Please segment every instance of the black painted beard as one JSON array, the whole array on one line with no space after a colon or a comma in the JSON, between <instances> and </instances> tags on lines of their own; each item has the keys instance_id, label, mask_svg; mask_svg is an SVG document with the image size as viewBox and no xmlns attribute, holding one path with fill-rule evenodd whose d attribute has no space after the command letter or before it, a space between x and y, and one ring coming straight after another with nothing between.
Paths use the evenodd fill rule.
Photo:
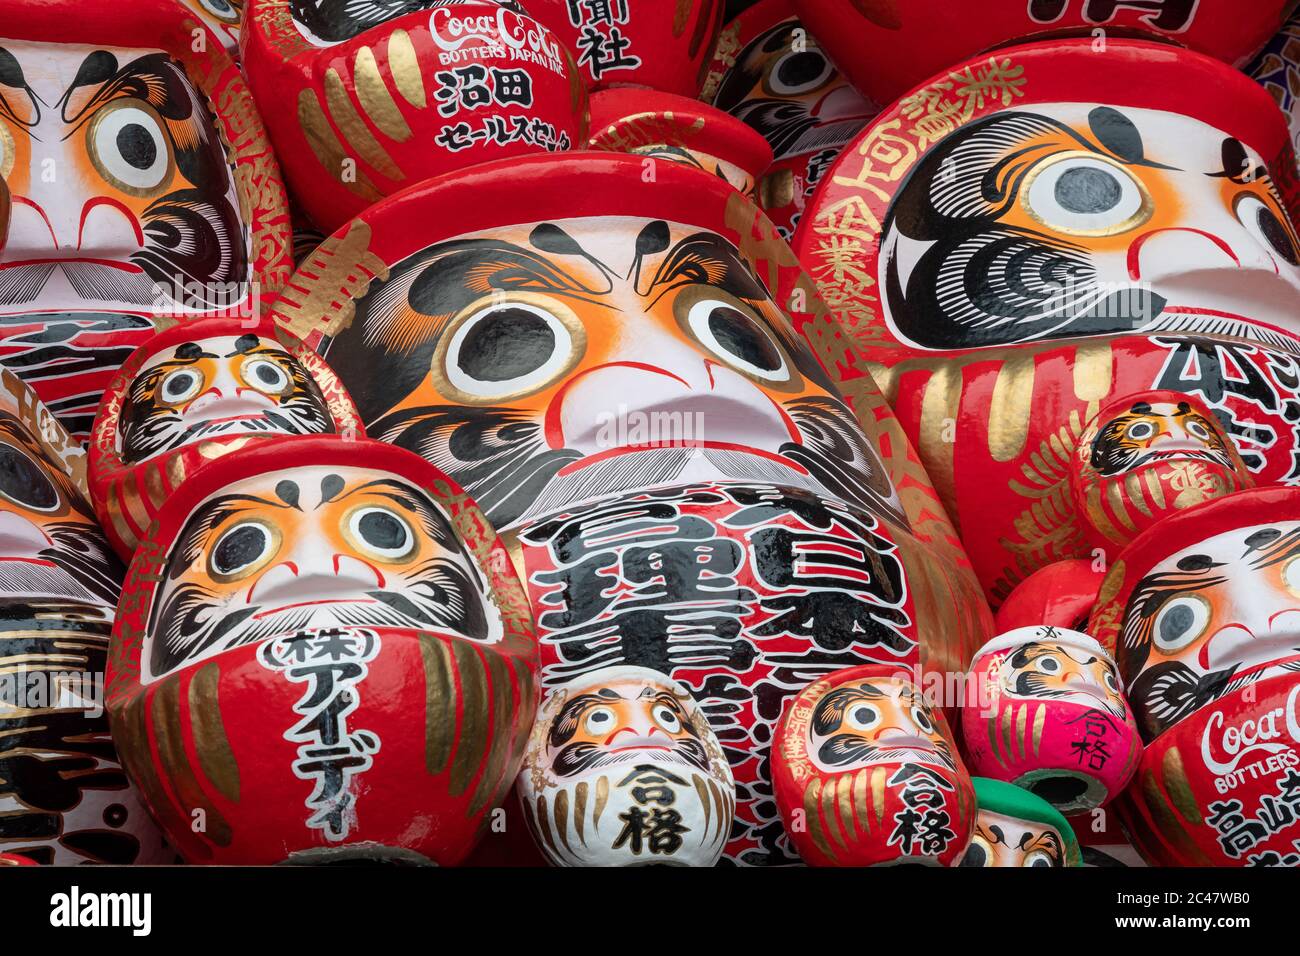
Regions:
<instances>
[{"instance_id":1,"label":"black painted beard","mask_svg":"<svg viewBox=\"0 0 1300 956\"><path fill-rule=\"evenodd\" d=\"M660 751L648 751L641 749L632 749L617 753L609 753L588 742L569 743L559 750L553 761L554 772L561 777L570 777L592 769L634 762L657 764L673 763L694 767L705 774L709 774L709 762L707 753L702 743L697 739L688 737L675 740L672 750Z\"/></svg>"},{"instance_id":2,"label":"black painted beard","mask_svg":"<svg viewBox=\"0 0 1300 956\"><path fill-rule=\"evenodd\" d=\"M489 624L478 591L467 574L455 563L438 558L419 566L401 591L374 589L356 597L356 603L327 603L297 606L263 614L262 605L249 605L227 612L208 589L198 584L180 584L157 609L150 631L154 638L150 658L151 674L159 677L212 650L223 651L295 631L329 626L431 628L450 631L471 640L484 641L490 637Z\"/></svg>"},{"instance_id":3,"label":"black painted beard","mask_svg":"<svg viewBox=\"0 0 1300 956\"><path fill-rule=\"evenodd\" d=\"M122 302L153 308L161 298L170 298L187 308L202 309L233 306L226 289L247 279L247 258L243 230L234 208L224 196L213 201L196 189L178 191L151 203L141 218L146 244L127 258L143 271L133 272L89 262L44 263L13 266L0 272L0 305L9 306L36 302L57 270L62 273L78 297L88 301Z\"/></svg>"},{"instance_id":4,"label":"black painted beard","mask_svg":"<svg viewBox=\"0 0 1300 956\"><path fill-rule=\"evenodd\" d=\"M512 409L437 406L399 410L382 417L367 428L371 436L414 451L450 475L474 497L496 528L507 528L521 520L540 517L578 503L628 491L672 484L700 459L710 464L722 479L790 486L833 495L905 527L909 526L881 461L845 406L831 398L799 398L785 405L803 440L781 444L777 453L793 465L762 456L695 445L649 447L598 461L564 475L559 472L584 458L578 450L547 448L539 423Z\"/></svg>"},{"instance_id":5,"label":"black painted beard","mask_svg":"<svg viewBox=\"0 0 1300 956\"><path fill-rule=\"evenodd\" d=\"M1235 676L1241 668L1237 665L1202 675L1180 661L1163 662L1146 669L1134 679L1129 690L1129 698L1143 741L1150 744L1162 733L1202 707L1226 695L1281 671L1300 672L1300 660L1287 658L1272 666L1254 668L1247 674ZM1291 650L1300 655L1299 646Z\"/></svg>"},{"instance_id":6,"label":"black painted beard","mask_svg":"<svg viewBox=\"0 0 1300 956\"><path fill-rule=\"evenodd\" d=\"M1103 449L1099 474L1106 478L1131 471L1149 463L1165 460L1193 460L1206 461L1232 470L1233 465L1225 452L1208 448L1202 451L1184 450L1165 452L1158 448L1144 450L1122 446L1113 446Z\"/></svg>"},{"instance_id":7,"label":"black painted beard","mask_svg":"<svg viewBox=\"0 0 1300 956\"><path fill-rule=\"evenodd\" d=\"M123 421L123 458L130 462L143 461L160 452L172 450L205 438L214 438L232 434L258 434L271 433L297 435L329 433L333 431L332 423L324 411L309 395L298 394L275 409L246 418L214 422L201 422L185 427L180 416L168 411L156 410L153 414L138 421Z\"/></svg>"},{"instance_id":8,"label":"black painted beard","mask_svg":"<svg viewBox=\"0 0 1300 956\"><path fill-rule=\"evenodd\" d=\"M922 763L940 765L950 770L955 770L956 766L947 745L939 741L932 744L933 749L919 749L910 747L890 748L877 746L864 738L853 734L836 734L824 742L818 749L817 754L821 761L828 766L839 767L850 764Z\"/></svg>"},{"instance_id":9,"label":"black painted beard","mask_svg":"<svg viewBox=\"0 0 1300 956\"><path fill-rule=\"evenodd\" d=\"M810 113L808 108L803 102L775 99L760 99L746 102L734 110L733 114L763 136L772 148L775 159L817 151L823 149L841 147L849 142L866 123L865 117L844 119L822 124Z\"/></svg>"},{"instance_id":10,"label":"black painted beard","mask_svg":"<svg viewBox=\"0 0 1300 956\"><path fill-rule=\"evenodd\" d=\"M1103 710L1118 719L1123 720L1125 710L1123 705L1068 689L1056 689L1047 685L1045 675L1033 670L1027 670L1016 674L1013 686L1016 696L1043 700L1068 699L1079 693L1079 698L1074 701L1082 704L1082 698L1086 698L1088 706Z\"/></svg>"},{"instance_id":11,"label":"black painted beard","mask_svg":"<svg viewBox=\"0 0 1300 956\"><path fill-rule=\"evenodd\" d=\"M42 530L54 540L53 546L40 551L36 557L49 565L12 560L0 561L0 596L19 594L39 595L85 603L115 606L120 595L123 571L117 558L81 523L53 523L44 525Z\"/></svg>"}]
</instances>

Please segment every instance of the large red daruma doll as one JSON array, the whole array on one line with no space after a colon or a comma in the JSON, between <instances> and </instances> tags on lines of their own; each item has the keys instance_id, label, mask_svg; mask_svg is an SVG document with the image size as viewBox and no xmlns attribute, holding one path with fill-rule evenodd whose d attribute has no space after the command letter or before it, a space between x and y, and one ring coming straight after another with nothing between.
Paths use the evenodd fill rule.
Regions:
<instances>
[{"instance_id":1,"label":"large red daruma doll","mask_svg":"<svg viewBox=\"0 0 1300 956\"><path fill-rule=\"evenodd\" d=\"M929 75L973 54L1017 40L1064 34L1100 38L1143 35L1189 47L1240 67L1280 28L1291 5L1287 0L1254 0L1246 4L1229 0L984 0L976 5L962 0L793 0L800 16L819 37L823 37L832 57L857 87L879 102L887 102Z\"/></svg>"},{"instance_id":2,"label":"large red daruma doll","mask_svg":"<svg viewBox=\"0 0 1300 956\"><path fill-rule=\"evenodd\" d=\"M1300 798L1300 490L1276 487L1245 490L1170 516L1138 538L1122 552L1106 580L1088 627L1115 654L1146 748L1135 780L1118 806L1133 843L1150 863L1169 865L1299 865L1300 820L1294 811Z\"/></svg>"},{"instance_id":3,"label":"large red daruma doll","mask_svg":"<svg viewBox=\"0 0 1300 956\"><path fill-rule=\"evenodd\" d=\"M585 137L585 86L570 55L559 39L512 0L440 3L429 1L353 5L337 0L325 2L250 0L241 37L243 63L296 201L319 228L330 232L379 199L438 174L492 160L578 147Z\"/></svg>"},{"instance_id":4,"label":"large red daruma doll","mask_svg":"<svg viewBox=\"0 0 1300 956\"><path fill-rule=\"evenodd\" d=\"M192 11L173 0L134 0L127 9L62 0L0 2L0 45L6 64L0 84L0 173L12 195L12 222L0 256L0 359L20 373L74 436L84 440L99 400L113 373L163 318L184 320L211 313L249 317L285 281L291 268L289 220L276 162L242 76L219 42Z\"/></svg>"},{"instance_id":5,"label":"large red daruma doll","mask_svg":"<svg viewBox=\"0 0 1300 956\"><path fill-rule=\"evenodd\" d=\"M789 837L806 863L821 866L862 866L912 864L953 866L969 844L976 822L975 790L941 710L931 706L908 672L890 666L863 665L842 669L812 683L790 701L773 739L773 776L777 802Z\"/></svg>"},{"instance_id":6,"label":"large red daruma doll","mask_svg":"<svg viewBox=\"0 0 1300 956\"><path fill-rule=\"evenodd\" d=\"M88 459L88 480L92 505L113 546L126 561L163 505L179 486L211 462L235 450L288 435L335 434L358 438L363 432L355 408L340 382L318 354L270 321L215 318L178 324L151 337L124 363L104 394L92 431Z\"/></svg>"},{"instance_id":7,"label":"large red daruma doll","mask_svg":"<svg viewBox=\"0 0 1300 956\"><path fill-rule=\"evenodd\" d=\"M782 703L815 676L861 661L917 663L925 674L960 672L991 630L991 616L927 481L880 395L865 376L841 391L795 328L796 321L835 333L818 298L774 227L748 199L717 176L673 162L659 162L649 183L642 158L603 152L489 163L430 181L372 207L324 242L277 305L277 318L326 357L357 403L369 435L417 451L464 485L505 538L538 616L544 687L548 692L607 665L649 666L689 688L728 751L737 785L736 823L725 853L732 860L765 864L791 860L770 786L770 740ZM800 289L805 314L793 318L772 291L786 281Z\"/></svg>"},{"instance_id":8,"label":"large red daruma doll","mask_svg":"<svg viewBox=\"0 0 1300 956\"><path fill-rule=\"evenodd\" d=\"M415 455L374 441L328 437L292 437L227 455L178 488L160 513L132 562L114 630L108 673L108 712L124 764L160 823L188 862L239 864L355 860L456 864L466 856L518 771L535 703L536 642L527 603L505 553L480 511L459 487Z\"/></svg>"},{"instance_id":9,"label":"large red daruma doll","mask_svg":"<svg viewBox=\"0 0 1300 956\"><path fill-rule=\"evenodd\" d=\"M831 361L846 377L870 371L887 395L961 532L987 593L996 604L1030 573L1057 560L1091 556L1071 497L1070 466L1090 418L1119 396L1157 389L1191 394L1219 419L1258 484L1292 481L1300 477L1300 338L1295 317L1300 297L1300 257L1286 199L1295 169L1284 123L1270 97L1238 72L1203 55L1149 42L1112 39L1098 52L1085 40L1057 40L1006 48L953 67L887 108L842 155L802 220L794 246L845 330Z\"/></svg>"}]
</instances>

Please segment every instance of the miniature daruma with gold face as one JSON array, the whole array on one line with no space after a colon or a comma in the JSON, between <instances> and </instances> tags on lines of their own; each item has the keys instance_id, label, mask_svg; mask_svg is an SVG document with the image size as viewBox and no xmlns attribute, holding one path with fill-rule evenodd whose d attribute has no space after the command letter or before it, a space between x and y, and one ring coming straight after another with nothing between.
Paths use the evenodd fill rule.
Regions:
<instances>
[{"instance_id":1,"label":"miniature daruma with gold face","mask_svg":"<svg viewBox=\"0 0 1300 956\"><path fill-rule=\"evenodd\" d=\"M794 698L778 726L773 745L773 777L778 806L790 840L807 864L829 866L862 866L892 864L953 865L967 844L974 824L975 794L941 710L928 705L920 688L904 673L886 666L866 665L844 669L813 683Z\"/></svg>"},{"instance_id":2,"label":"miniature daruma with gold face","mask_svg":"<svg viewBox=\"0 0 1300 956\"><path fill-rule=\"evenodd\" d=\"M620 666L591 673L554 692L543 705L534 726L519 783L520 797L537 843L552 863L567 866L677 865L710 866L717 861L730 834L735 805L735 786L721 747L698 706L684 687L661 673L642 667Z\"/></svg>"},{"instance_id":3,"label":"miniature daruma with gold face","mask_svg":"<svg viewBox=\"0 0 1300 956\"><path fill-rule=\"evenodd\" d=\"M252 324L236 319L210 319L181 324L155 335L132 354L106 392L92 431L89 462L91 496L97 513L119 553L128 558L152 519L175 488L222 455L268 438L335 433L355 437L361 433L360 422L345 390L319 355L268 321Z\"/></svg>"},{"instance_id":4,"label":"miniature daruma with gold face","mask_svg":"<svg viewBox=\"0 0 1300 956\"><path fill-rule=\"evenodd\" d=\"M533 712L536 645L527 606L506 556L480 512L458 487L416 456L379 443L330 436L290 438L229 454L180 487L160 513L133 560L116 625L109 674L109 710L126 765L179 850L191 862L254 863L356 857L456 863L472 848L484 816L505 794L517 771L528 727L517 715ZM202 809L207 829L195 831L188 821ZM149 744L160 733L174 743L159 750Z\"/></svg>"},{"instance_id":5,"label":"miniature daruma with gold face","mask_svg":"<svg viewBox=\"0 0 1300 956\"><path fill-rule=\"evenodd\" d=\"M1300 791L1300 489L1278 487L1246 490L1173 515L1132 542L1113 566L1088 627L1115 650L1146 747L1136 781L1121 805L1126 826L1140 852L1152 863L1183 865L1299 865L1300 820L1279 810L1294 804Z\"/></svg>"},{"instance_id":6,"label":"miniature daruma with gold face","mask_svg":"<svg viewBox=\"0 0 1300 956\"><path fill-rule=\"evenodd\" d=\"M970 673L980 693L961 710L964 740L973 773L1018 784L1048 801L1064 812L1083 811L1103 804L1119 794L1135 772L1142 746L1113 661L1098 642L1084 634L1059 627L1024 627L999 636L975 654Z\"/></svg>"}]
</instances>

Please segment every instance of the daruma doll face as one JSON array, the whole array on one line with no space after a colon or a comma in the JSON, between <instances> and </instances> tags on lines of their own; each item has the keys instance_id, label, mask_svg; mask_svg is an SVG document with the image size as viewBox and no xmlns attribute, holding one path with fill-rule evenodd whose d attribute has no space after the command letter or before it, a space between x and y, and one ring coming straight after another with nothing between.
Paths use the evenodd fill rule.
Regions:
<instances>
[{"instance_id":1,"label":"daruma doll face","mask_svg":"<svg viewBox=\"0 0 1300 956\"><path fill-rule=\"evenodd\" d=\"M1018 784L1067 813L1097 806L1116 796L1132 777L1142 745L1114 663L1098 642L1081 633L1054 627L1025 627L997 637L976 654L970 672L982 690L979 700L962 708L962 727L972 768L979 775Z\"/></svg>"},{"instance_id":2,"label":"daruma doll face","mask_svg":"<svg viewBox=\"0 0 1300 956\"><path fill-rule=\"evenodd\" d=\"M535 838L548 859L555 865L714 865L729 836L735 803L735 786L715 734L685 688L663 674L638 666L609 667L578 679L555 692L540 710L519 781L520 795Z\"/></svg>"},{"instance_id":3,"label":"daruma doll face","mask_svg":"<svg viewBox=\"0 0 1300 956\"><path fill-rule=\"evenodd\" d=\"M406 452L362 439L314 435L234 451L185 484L163 510L136 554L117 619L108 706L126 767L182 855L193 862L270 863L289 859L358 858L451 864L470 853L486 814L502 800L518 770L535 698L536 641L527 604L504 550L471 500L433 467ZM201 809L210 825L200 834L185 821ZM175 744L161 752L149 744L160 733Z\"/></svg>"}]
</instances>

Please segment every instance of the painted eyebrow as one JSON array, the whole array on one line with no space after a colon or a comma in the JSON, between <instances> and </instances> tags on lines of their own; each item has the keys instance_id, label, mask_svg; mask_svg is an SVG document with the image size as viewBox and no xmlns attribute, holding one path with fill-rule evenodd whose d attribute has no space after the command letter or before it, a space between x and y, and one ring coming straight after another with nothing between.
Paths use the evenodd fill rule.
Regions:
<instances>
[{"instance_id":1,"label":"painted eyebrow","mask_svg":"<svg viewBox=\"0 0 1300 956\"><path fill-rule=\"evenodd\" d=\"M654 305L664 294L683 284L700 283L717 287L744 301L766 301L769 297L767 290L748 270L737 252L720 237L710 233L700 232L681 239L665 255L643 295L652 298L650 305Z\"/></svg>"},{"instance_id":2,"label":"painted eyebrow","mask_svg":"<svg viewBox=\"0 0 1300 956\"><path fill-rule=\"evenodd\" d=\"M1257 552L1258 556L1250 560L1250 567L1257 569L1269 567L1282 562L1300 552L1300 527L1283 534L1259 549L1252 549L1245 553Z\"/></svg>"},{"instance_id":3,"label":"painted eyebrow","mask_svg":"<svg viewBox=\"0 0 1300 956\"><path fill-rule=\"evenodd\" d=\"M993 824L989 824L988 831L994 838L993 842L1004 846L1008 845L1006 839L1005 835L1000 826Z\"/></svg>"},{"instance_id":4,"label":"painted eyebrow","mask_svg":"<svg viewBox=\"0 0 1300 956\"><path fill-rule=\"evenodd\" d=\"M407 510L412 511L417 510L419 503L408 487L398 482L388 479L376 479L371 481L358 485L331 499L327 502L322 502L315 507L318 508L326 504L331 504L343 501L357 494L365 492L376 493L395 502ZM413 500L417 501L414 506L407 503Z\"/></svg>"}]
</instances>

